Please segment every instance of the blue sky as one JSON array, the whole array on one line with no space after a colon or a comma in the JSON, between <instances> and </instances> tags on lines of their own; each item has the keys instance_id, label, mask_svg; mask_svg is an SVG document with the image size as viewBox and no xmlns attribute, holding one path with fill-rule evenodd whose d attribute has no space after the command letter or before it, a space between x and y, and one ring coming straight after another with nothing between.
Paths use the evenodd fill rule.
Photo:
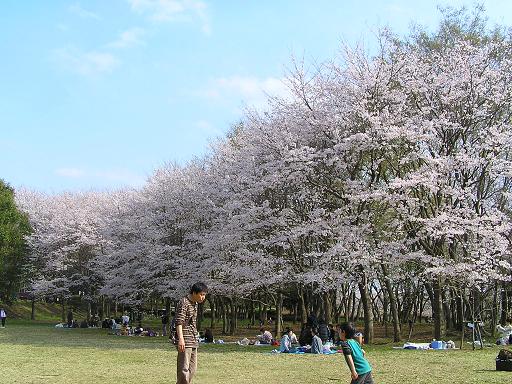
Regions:
<instances>
[{"instance_id":1,"label":"blue sky","mask_svg":"<svg viewBox=\"0 0 512 384\"><path fill-rule=\"evenodd\" d=\"M167 162L183 163L206 152L209 141L225 132L242 116L244 105L263 106L265 93L282 94L284 90L281 80L292 55L303 56L307 62L322 61L335 57L342 40L352 45L364 40L370 46L377 28L387 26L402 34L407 33L411 21L434 27L439 19L438 5L472 5L473 1L351 1L218 0L214 1L184 0L37 1L1 0L0 9L0 177L16 188L22 186L45 191L104 189L141 185L154 169ZM505 0L483 1L491 22L512 25L512 2Z\"/></svg>"}]
</instances>

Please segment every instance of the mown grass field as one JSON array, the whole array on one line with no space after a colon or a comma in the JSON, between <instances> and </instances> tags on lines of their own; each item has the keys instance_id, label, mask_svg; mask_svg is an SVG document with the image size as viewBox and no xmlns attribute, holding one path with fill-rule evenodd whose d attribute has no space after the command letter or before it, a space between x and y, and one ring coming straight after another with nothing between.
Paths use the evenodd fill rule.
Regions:
<instances>
[{"instance_id":1,"label":"mown grass field","mask_svg":"<svg viewBox=\"0 0 512 384\"><path fill-rule=\"evenodd\" d=\"M123 337L108 335L106 330L96 329L56 329L50 324L38 323L34 324L24 321L10 321L5 329L0 329L1 383L71 383L75 384L86 383L118 384L122 383L155 384L175 382L175 365L176 353L164 337ZM273 355L266 353L272 348L266 347L227 345L200 346L199 369L195 384L222 384L259 383L272 384L349 382L349 373L341 354L328 356L304 355ZM415 351L393 350L391 344L365 348L374 369L375 383L512 383L512 372L496 372L494 359L498 352L498 347L487 348L482 351Z\"/></svg>"}]
</instances>

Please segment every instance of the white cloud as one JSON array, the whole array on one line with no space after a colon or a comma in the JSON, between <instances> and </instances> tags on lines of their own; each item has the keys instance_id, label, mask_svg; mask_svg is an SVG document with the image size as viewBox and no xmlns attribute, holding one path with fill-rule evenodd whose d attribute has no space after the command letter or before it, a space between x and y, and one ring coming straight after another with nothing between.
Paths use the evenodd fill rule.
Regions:
<instances>
[{"instance_id":1,"label":"white cloud","mask_svg":"<svg viewBox=\"0 0 512 384\"><path fill-rule=\"evenodd\" d=\"M204 34L211 35L211 30L208 13L207 12L207 5L203 1L197 0L128 0L133 11L142 14L148 15L151 20L158 22L189 21L197 19L201 22L201 27Z\"/></svg>"},{"instance_id":2,"label":"white cloud","mask_svg":"<svg viewBox=\"0 0 512 384\"><path fill-rule=\"evenodd\" d=\"M69 48L58 49L53 52L53 59L60 65L67 70L78 74L88 76L110 72L119 65L118 59L113 55L109 53L94 51L84 52L72 47L67 47Z\"/></svg>"},{"instance_id":3,"label":"white cloud","mask_svg":"<svg viewBox=\"0 0 512 384\"><path fill-rule=\"evenodd\" d=\"M219 78L211 80L206 88L197 92L198 95L211 101L231 100L236 99L256 107L260 107L266 104L267 96L285 97L290 95L289 90L282 79L271 77L260 79L256 77L232 76L230 77Z\"/></svg>"},{"instance_id":4,"label":"white cloud","mask_svg":"<svg viewBox=\"0 0 512 384\"><path fill-rule=\"evenodd\" d=\"M74 168L60 168L56 170L55 169L55 174L63 177L70 178L79 178L84 177L85 173L82 169Z\"/></svg>"},{"instance_id":5,"label":"white cloud","mask_svg":"<svg viewBox=\"0 0 512 384\"><path fill-rule=\"evenodd\" d=\"M106 45L107 47L116 48L126 48L137 45L144 44L142 38L145 34L145 30L141 28L135 27L137 28L132 28L127 30L123 32L119 35L118 39Z\"/></svg>"},{"instance_id":6,"label":"white cloud","mask_svg":"<svg viewBox=\"0 0 512 384\"><path fill-rule=\"evenodd\" d=\"M81 7L82 6L78 3L72 4L74 5L69 6L69 11L72 13L77 15L81 17L81 18L88 19L101 20L100 16L95 13L85 9Z\"/></svg>"}]
</instances>

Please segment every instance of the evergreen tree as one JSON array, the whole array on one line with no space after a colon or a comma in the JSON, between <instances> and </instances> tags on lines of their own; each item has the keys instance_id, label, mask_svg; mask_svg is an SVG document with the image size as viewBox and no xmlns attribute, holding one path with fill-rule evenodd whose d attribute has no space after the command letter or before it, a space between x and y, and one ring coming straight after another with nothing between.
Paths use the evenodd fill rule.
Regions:
<instances>
[{"instance_id":1,"label":"evergreen tree","mask_svg":"<svg viewBox=\"0 0 512 384\"><path fill-rule=\"evenodd\" d=\"M5 302L11 302L21 287L27 276L28 252L24 236L30 233L30 227L27 216L19 211L14 200L14 192L12 188L0 179L0 301Z\"/></svg>"}]
</instances>

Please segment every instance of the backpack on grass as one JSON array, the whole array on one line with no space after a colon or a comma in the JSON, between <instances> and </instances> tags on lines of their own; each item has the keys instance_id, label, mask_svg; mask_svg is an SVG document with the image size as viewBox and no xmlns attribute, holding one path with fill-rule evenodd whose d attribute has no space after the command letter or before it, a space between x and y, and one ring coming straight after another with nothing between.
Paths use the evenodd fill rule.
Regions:
<instances>
[{"instance_id":1,"label":"backpack on grass","mask_svg":"<svg viewBox=\"0 0 512 384\"><path fill-rule=\"evenodd\" d=\"M497 357L497 359L502 360L512 360L512 351L505 349L501 349Z\"/></svg>"}]
</instances>

